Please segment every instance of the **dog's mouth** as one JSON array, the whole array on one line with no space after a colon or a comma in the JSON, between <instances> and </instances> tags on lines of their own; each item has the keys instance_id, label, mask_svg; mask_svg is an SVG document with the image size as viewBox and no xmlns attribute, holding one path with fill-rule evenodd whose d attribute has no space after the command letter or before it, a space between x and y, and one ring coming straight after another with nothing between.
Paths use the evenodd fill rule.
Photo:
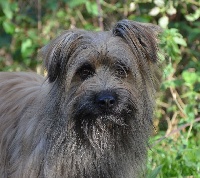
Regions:
<instances>
[{"instance_id":1,"label":"dog's mouth","mask_svg":"<svg viewBox=\"0 0 200 178\"><path fill-rule=\"evenodd\" d=\"M97 122L102 124L103 125L114 125L123 126L127 125L127 120L131 118L132 116L132 112L129 108L128 110L129 107L124 107L124 109L121 109L121 110L117 108L112 110L102 110L104 111L94 108L84 108L80 110L74 116L74 120L75 122L80 124L81 125L85 124L85 123L93 125Z\"/></svg>"},{"instance_id":2,"label":"dog's mouth","mask_svg":"<svg viewBox=\"0 0 200 178\"><path fill-rule=\"evenodd\" d=\"M126 119L125 119L126 117L121 115L121 114L110 113L106 113L106 114L101 115L96 118L96 120L100 120L102 122L106 124L110 124L108 125L112 124L121 126L126 125Z\"/></svg>"}]
</instances>

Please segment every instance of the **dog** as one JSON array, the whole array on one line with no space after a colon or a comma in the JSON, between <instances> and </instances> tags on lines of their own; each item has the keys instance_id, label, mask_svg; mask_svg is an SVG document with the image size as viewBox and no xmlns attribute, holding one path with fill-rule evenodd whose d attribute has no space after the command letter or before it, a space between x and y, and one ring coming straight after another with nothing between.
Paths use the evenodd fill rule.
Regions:
<instances>
[{"instance_id":1,"label":"dog","mask_svg":"<svg viewBox=\"0 0 200 178\"><path fill-rule=\"evenodd\" d=\"M152 121L155 104L155 95L161 81L161 72L159 54L159 43L158 36L162 30L157 26L152 24L142 23L126 20L120 20L110 31L94 32L77 29L66 31L41 49L40 56L42 56L47 73L46 78L35 73L23 72L0 72L0 178L136 178L145 176L147 156L148 141L153 129Z\"/></svg>"}]
</instances>

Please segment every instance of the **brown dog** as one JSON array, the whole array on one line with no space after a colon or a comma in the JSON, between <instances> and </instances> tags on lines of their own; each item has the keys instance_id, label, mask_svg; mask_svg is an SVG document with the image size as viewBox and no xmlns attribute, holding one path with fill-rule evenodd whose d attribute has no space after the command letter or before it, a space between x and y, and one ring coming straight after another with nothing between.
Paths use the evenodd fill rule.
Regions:
<instances>
[{"instance_id":1,"label":"brown dog","mask_svg":"<svg viewBox=\"0 0 200 178\"><path fill-rule=\"evenodd\" d=\"M33 73L0 73L0 178L127 178L140 177L145 174L145 167L148 139L152 129L152 120L154 105L154 96L160 81L158 50L157 34L160 30L157 26L125 20L122 20L116 24L112 31L100 32L92 32L81 30L71 30L65 32L41 50L48 73L47 79Z\"/></svg>"}]
</instances>

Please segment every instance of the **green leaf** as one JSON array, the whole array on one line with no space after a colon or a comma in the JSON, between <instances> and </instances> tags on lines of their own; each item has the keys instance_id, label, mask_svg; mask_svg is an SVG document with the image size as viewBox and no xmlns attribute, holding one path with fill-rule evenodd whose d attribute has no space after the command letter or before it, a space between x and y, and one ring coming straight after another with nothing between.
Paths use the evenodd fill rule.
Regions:
<instances>
[{"instance_id":1,"label":"green leaf","mask_svg":"<svg viewBox=\"0 0 200 178\"><path fill-rule=\"evenodd\" d=\"M21 52L24 57L28 56L29 54L29 50L28 50L32 45L32 40L31 39L27 39L24 41L23 42L21 46Z\"/></svg>"},{"instance_id":2,"label":"green leaf","mask_svg":"<svg viewBox=\"0 0 200 178\"><path fill-rule=\"evenodd\" d=\"M59 10L56 15L57 15L58 18L64 18L66 15L65 11L61 10Z\"/></svg>"},{"instance_id":3,"label":"green leaf","mask_svg":"<svg viewBox=\"0 0 200 178\"><path fill-rule=\"evenodd\" d=\"M187 44L185 40L184 41L183 37L179 37L175 36L177 37L173 37L174 41L178 44L183 46L187 46Z\"/></svg>"},{"instance_id":4,"label":"green leaf","mask_svg":"<svg viewBox=\"0 0 200 178\"><path fill-rule=\"evenodd\" d=\"M15 30L15 26L12 22L8 21L4 21L3 23L3 27L6 32L6 33L11 34L13 34Z\"/></svg>"},{"instance_id":5,"label":"green leaf","mask_svg":"<svg viewBox=\"0 0 200 178\"><path fill-rule=\"evenodd\" d=\"M13 15L13 13L11 9L10 3L7 1L0 1L0 5L2 6L2 9L5 15L8 19L12 19Z\"/></svg>"},{"instance_id":6,"label":"green leaf","mask_svg":"<svg viewBox=\"0 0 200 178\"><path fill-rule=\"evenodd\" d=\"M198 75L194 72L184 71L182 74L183 81L184 79L188 85L189 84L192 85L198 81Z\"/></svg>"},{"instance_id":7,"label":"green leaf","mask_svg":"<svg viewBox=\"0 0 200 178\"><path fill-rule=\"evenodd\" d=\"M170 63L165 67L164 71L164 75L167 76L171 75L170 74L174 73L175 70L174 69L171 63Z\"/></svg>"},{"instance_id":8,"label":"green leaf","mask_svg":"<svg viewBox=\"0 0 200 178\"><path fill-rule=\"evenodd\" d=\"M71 9L72 8L73 8L80 5L85 3L85 0L68 0L66 1Z\"/></svg>"},{"instance_id":9,"label":"green leaf","mask_svg":"<svg viewBox=\"0 0 200 178\"><path fill-rule=\"evenodd\" d=\"M163 0L154 0L155 5L157 5L159 7L163 7L165 5L165 1Z\"/></svg>"},{"instance_id":10,"label":"green leaf","mask_svg":"<svg viewBox=\"0 0 200 178\"><path fill-rule=\"evenodd\" d=\"M155 7L151 9L149 13L150 16L157 16L160 12L160 8L159 7Z\"/></svg>"},{"instance_id":11,"label":"green leaf","mask_svg":"<svg viewBox=\"0 0 200 178\"><path fill-rule=\"evenodd\" d=\"M167 9L167 14L169 15L173 15L177 13L177 11L172 5L171 7Z\"/></svg>"},{"instance_id":12,"label":"green leaf","mask_svg":"<svg viewBox=\"0 0 200 178\"><path fill-rule=\"evenodd\" d=\"M88 12L89 13L93 15L98 16L98 8L96 3L91 3L93 2L86 1L86 8Z\"/></svg>"},{"instance_id":13,"label":"green leaf","mask_svg":"<svg viewBox=\"0 0 200 178\"><path fill-rule=\"evenodd\" d=\"M185 16L187 20L192 22L196 20L200 17L200 9L198 9L194 12L196 13L190 14Z\"/></svg>"},{"instance_id":14,"label":"green leaf","mask_svg":"<svg viewBox=\"0 0 200 178\"><path fill-rule=\"evenodd\" d=\"M169 18L166 16L164 16L160 18L158 22L159 22L159 25L163 28L167 28L167 27L169 23Z\"/></svg>"},{"instance_id":15,"label":"green leaf","mask_svg":"<svg viewBox=\"0 0 200 178\"><path fill-rule=\"evenodd\" d=\"M161 165L157 167L146 177L149 178L156 178L160 172L163 166L164 165Z\"/></svg>"}]
</instances>

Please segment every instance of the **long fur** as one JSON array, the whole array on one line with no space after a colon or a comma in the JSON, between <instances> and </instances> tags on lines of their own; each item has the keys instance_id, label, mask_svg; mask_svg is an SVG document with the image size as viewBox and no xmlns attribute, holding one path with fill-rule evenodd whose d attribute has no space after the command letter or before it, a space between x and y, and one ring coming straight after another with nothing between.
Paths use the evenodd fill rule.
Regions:
<instances>
[{"instance_id":1,"label":"long fur","mask_svg":"<svg viewBox=\"0 0 200 178\"><path fill-rule=\"evenodd\" d=\"M65 177L72 178L137 178L145 175L145 167L148 139L151 133L155 94L160 82L157 34L161 31L157 26L124 20L116 24L112 31L104 32L90 32L82 30L73 30L65 32L42 49L41 55L44 59L48 74L47 78L31 73L0 73L0 177L5 178L61 178ZM102 91L108 91L114 93L117 97L118 103L117 107L107 112L100 112L93 99ZM82 82L78 72L82 65L89 63L96 69L95 74ZM124 68L125 65L127 69L127 75L123 79L116 75L116 68Z\"/></svg>"}]
</instances>

